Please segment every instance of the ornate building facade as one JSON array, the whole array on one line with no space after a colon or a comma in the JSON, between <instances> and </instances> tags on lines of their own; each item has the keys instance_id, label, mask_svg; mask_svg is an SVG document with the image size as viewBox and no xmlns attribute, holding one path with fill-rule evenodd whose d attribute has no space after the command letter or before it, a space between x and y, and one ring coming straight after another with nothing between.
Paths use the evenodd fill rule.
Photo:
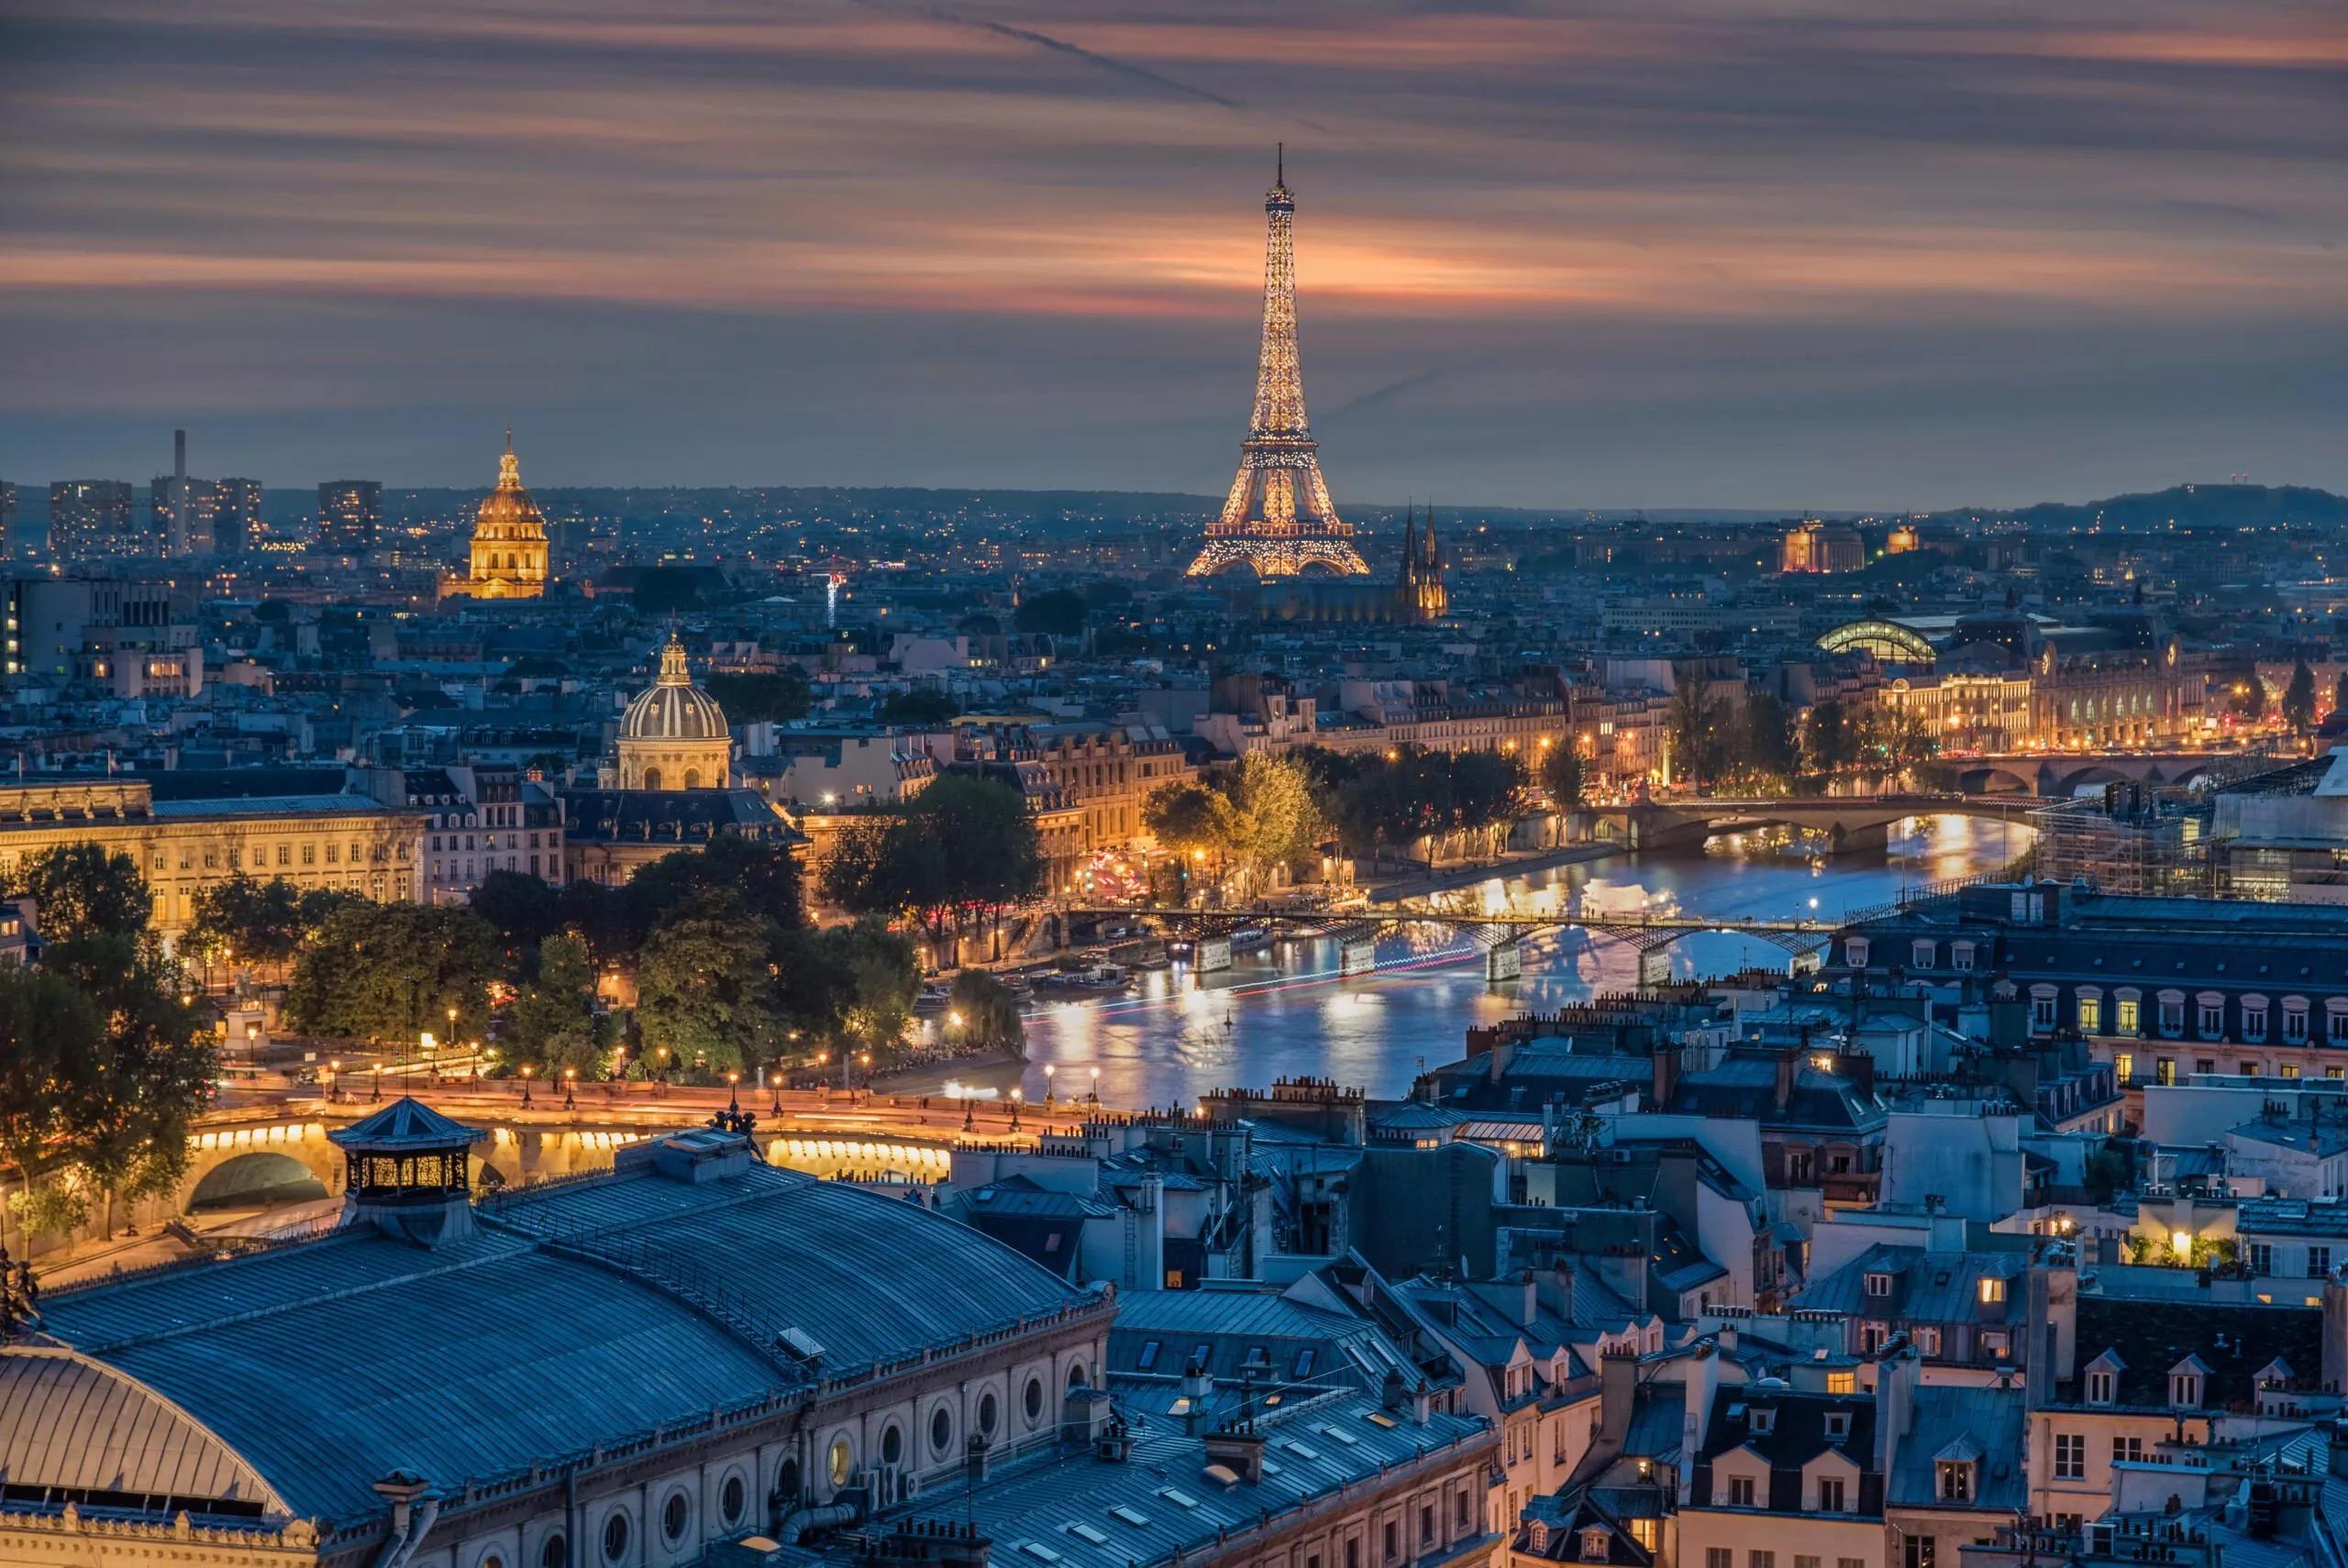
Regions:
<instances>
[{"instance_id":1,"label":"ornate building facade","mask_svg":"<svg viewBox=\"0 0 2348 1568\"><path fill-rule=\"evenodd\" d=\"M626 790L683 790L726 788L731 777L732 736L720 704L692 682L685 649L672 634L663 649L656 683L635 697L626 710L617 745L617 788Z\"/></svg>"},{"instance_id":2,"label":"ornate building facade","mask_svg":"<svg viewBox=\"0 0 2348 1568\"><path fill-rule=\"evenodd\" d=\"M153 897L152 924L168 939L190 923L197 894L240 873L260 881L282 878L302 889L351 892L380 901L408 901L418 897L417 876L426 815L353 794L303 794L159 801L146 779L115 778L33 780L0 785L0 877L11 876L28 859L55 847L88 842L133 857Z\"/></svg>"},{"instance_id":3,"label":"ornate building facade","mask_svg":"<svg viewBox=\"0 0 2348 1568\"><path fill-rule=\"evenodd\" d=\"M549 546L544 516L521 482L510 429L496 486L480 505L471 539L468 578L447 588L449 594L497 600L543 597L548 576Z\"/></svg>"}]
</instances>

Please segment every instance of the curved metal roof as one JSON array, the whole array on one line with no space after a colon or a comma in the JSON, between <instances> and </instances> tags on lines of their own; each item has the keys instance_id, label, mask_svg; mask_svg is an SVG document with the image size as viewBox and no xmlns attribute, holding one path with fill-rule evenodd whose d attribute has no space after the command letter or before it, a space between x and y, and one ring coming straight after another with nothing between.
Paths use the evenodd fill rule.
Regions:
<instances>
[{"instance_id":1,"label":"curved metal roof","mask_svg":"<svg viewBox=\"0 0 2348 1568\"><path fill-rule=\"evenodd\" d=\"M161 1499L216 1499L249 1503L282 1515L287 1507L257 1471L204 1425L161 1393L121 1372L71 1351L25 1345L0 1355L0 1482L13 1489L112 1493Z\"/></svg>"},{"instance_id":2,"label":"curved metal roof","mask_svg":"<svg viewBox=\"0 0 2348 1568\"><path fill-rule=\"evenodd\" d=\"M338 1519L381 1508L371 1483L393 1469L412 1470L445 1488L491 1479L712 1411L792 1393L812 1380L1098 1302L983 1235L918 1207L755 1164L737 1176L690 1183L649 1168L513 1194L482 1208L475 1236L426 1250L360 1228L310 1243L55 1293L43 1305L46 1333L139 1386L206 1432L295 1516ZM54 1464L50 1446L109 1429L60 1406L46 1421L0 1422L0 1478ZM776 1346L788 1329L824 1347L817 1367ZM13 1347L0 1357L10 1377L30 1378ZM908 1291L908 1277L951 1285Z\"/></svg>"},{"instance_id":3,"label":"curved metal roof","mask_svg":"<svg viewBox=\"0 0 2348 1568\"><path fill-rule=\"evenodd\" d=\"M1892 661L1930 662L1936 658L1937 649L1917 631L1897 623L1874 618L1838 625L1817 639L1816 647L1832 654L1863 649Z\"/></svg>"}]
</instances>

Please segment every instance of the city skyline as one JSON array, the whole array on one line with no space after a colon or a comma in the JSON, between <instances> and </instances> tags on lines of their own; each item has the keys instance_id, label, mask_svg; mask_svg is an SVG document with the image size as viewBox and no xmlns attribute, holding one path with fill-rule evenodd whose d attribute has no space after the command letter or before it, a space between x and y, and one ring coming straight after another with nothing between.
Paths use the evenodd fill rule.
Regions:
<instances>
[{"instance_id":1,"label":"city skyline","mask_svg":"<svg viewBox=\"0 0 2348 1568\"><path fill-rule=\"evenodd\" d=\"M1888 27L1838 4L1768 17L1724 5L1557 17L1292 8L1272 22L1080 7L922 11L866 5L757 18L714 6L637 23L619 13L323 17L256 0L190 20L122 6L20 8L6 131L16 164L0 305L15 370L0 425L0 470L30 491L52 479L148 476L184 425L196 472L253 475L289 490L360 471L400 484L478 486L484 446L515 423L546 487L706 482L1222 491L1252 369L1262 260L1256 207L1280 140L1298 194L1299 313L1338 502L1436 492L1464 504L1852 509L2072 500L2230 475L2348 490L2348 459L2330 435L2348 304L2335 254L2342 202L2329 163L2348 31L2312 6L2238 7L2216 31L2192 7L2085 7L2057 19L1916 17Z\"/></svg>"}]
</instances>

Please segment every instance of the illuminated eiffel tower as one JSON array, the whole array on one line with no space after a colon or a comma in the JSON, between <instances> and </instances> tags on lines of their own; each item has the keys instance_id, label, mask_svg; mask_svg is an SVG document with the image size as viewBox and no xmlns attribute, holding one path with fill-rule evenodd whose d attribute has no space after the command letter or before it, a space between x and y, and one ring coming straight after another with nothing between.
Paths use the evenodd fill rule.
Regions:
<instances>
[{"instance_id":1,"label":"illuminated eiffel tower","mask_svg":"<svg viewBox=\"0 0 2348 1568\"><path fill-rule=\"evenodd\" d=\"M1284 156L1265 203L1268 234L1262 337L1252 420L1237 473L1219 518L1209 524L1203 547L1188 569L1189 576L1209 576L1245 563L1261 579L1294 577L1311 567L1338 575L1366 575L1369 569L1352 542L1354 529L1337 517L1319 465L1306 414L1297 340L1292 230L1295 203L1284 182Z\"/></svg>"}]
</instances>

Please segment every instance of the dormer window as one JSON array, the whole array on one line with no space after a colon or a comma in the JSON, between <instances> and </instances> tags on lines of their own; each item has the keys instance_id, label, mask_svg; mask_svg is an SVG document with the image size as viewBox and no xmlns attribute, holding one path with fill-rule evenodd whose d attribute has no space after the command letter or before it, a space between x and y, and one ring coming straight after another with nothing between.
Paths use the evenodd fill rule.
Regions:
<instances>
[{"instance_id":1,"label":"dormer window","mask_svg":"<svg viewBox=\"0 0 2348 1568\"><path fill-rule=\"evenodd\" d=\"M2086 1399L2089 1405L2107 1406L2113 1402L2116 1379L2110 1371L2090 1371L2086 1381Z\"/></svg>"},{"instance_id":2,"label":"dormer window","mask_svg":"<svg viewBox=\"0 0 2348 1568\"><path fill-rule=\"evenodd\" d=\"M2168 1378L2170 1405L2177 1408L2195 1408L2202 1405L2205 1382L2209 1368L2198 1356L2189 1356L2171 1369Z\"/></svg>"},{"instance_id":3,"label":"dormer window","mask_svg":"<svg viewBox=\"0 0 2348 1568\"><path fill-rule=\"evenodd\" d=\"M1849 1437L1851 1423L1851 1413L1845 1410L1831 1410L1824 1415L1824 1436L1831 1441L1839 1441Z\"/></svg>"},{"instance_id":4,"label":"dormer window","mask_svg":"<svg viewBox=\"0 0 2348 1568\"><path fill-rule=\"evenodd\" d=\"M1862 969L1867 966L1869 950L1869 939L1863 937L1845 938L1845 956L1847 966Z\"/></svg>"},{"instance_id":5,"label":"dormer window","mask_svg":"<svg viewBox=\"0 0 2348 1568\"><path fill-rule=\"evenodd\" d=\"M1955 1462L1942 1462L1937 1464L1937 1496L1942 1501L1957 1502L1971 1502L1973 1495L1973 1466L1969 1463Z\"/></svg>"},{"instance_id":6,"label":"dormer window","mask_svg":"<svg viewBox=\"0 0 2348 1568\"><path fill-rule=\"evenodd\" d=\"M2007 1283L2004 1278L1996 1276L1982 1276L1977 1283L1977 1298L1982 1305L1999 1305L2005 1302L2007 1295Z\"/></svg>"},{"instance_id":7,"label":"dormer window","mask_svg":"<svg viewBox=\"0 0 2348 1568\"><path fill-rule=\"evenodd\" d=\"M1610 1533L1602 1528L1590 1528L1581 1531L1580 1560L1586 1562L1606 1562L1610 1557Z\"/></svg>"},{"instance_id":8,"label":"dormer window","mask_svg":"<svg viewBox=\"0 0 2348 1568\"><path fill-rule=\"evenodd\" d=\"M1774 1408L1756 1406L1750 1409L1748 1416L1748 1426L1751 1432L1757 1435L1767 1435L1774 1430Z\"/></svg>"},{"instance_id":9,"label":"dormer window","mask_svg":"<svg viewBox=\"0 0 2348 1568\"><path fill-rule=\"evenodd\" d=\"M1888 1272L1870 1271L1865 1275L1865 1294L1871 1297L1889 1297L1893 1293L1893 1276Z\"/></svg>"}]
</instances>

